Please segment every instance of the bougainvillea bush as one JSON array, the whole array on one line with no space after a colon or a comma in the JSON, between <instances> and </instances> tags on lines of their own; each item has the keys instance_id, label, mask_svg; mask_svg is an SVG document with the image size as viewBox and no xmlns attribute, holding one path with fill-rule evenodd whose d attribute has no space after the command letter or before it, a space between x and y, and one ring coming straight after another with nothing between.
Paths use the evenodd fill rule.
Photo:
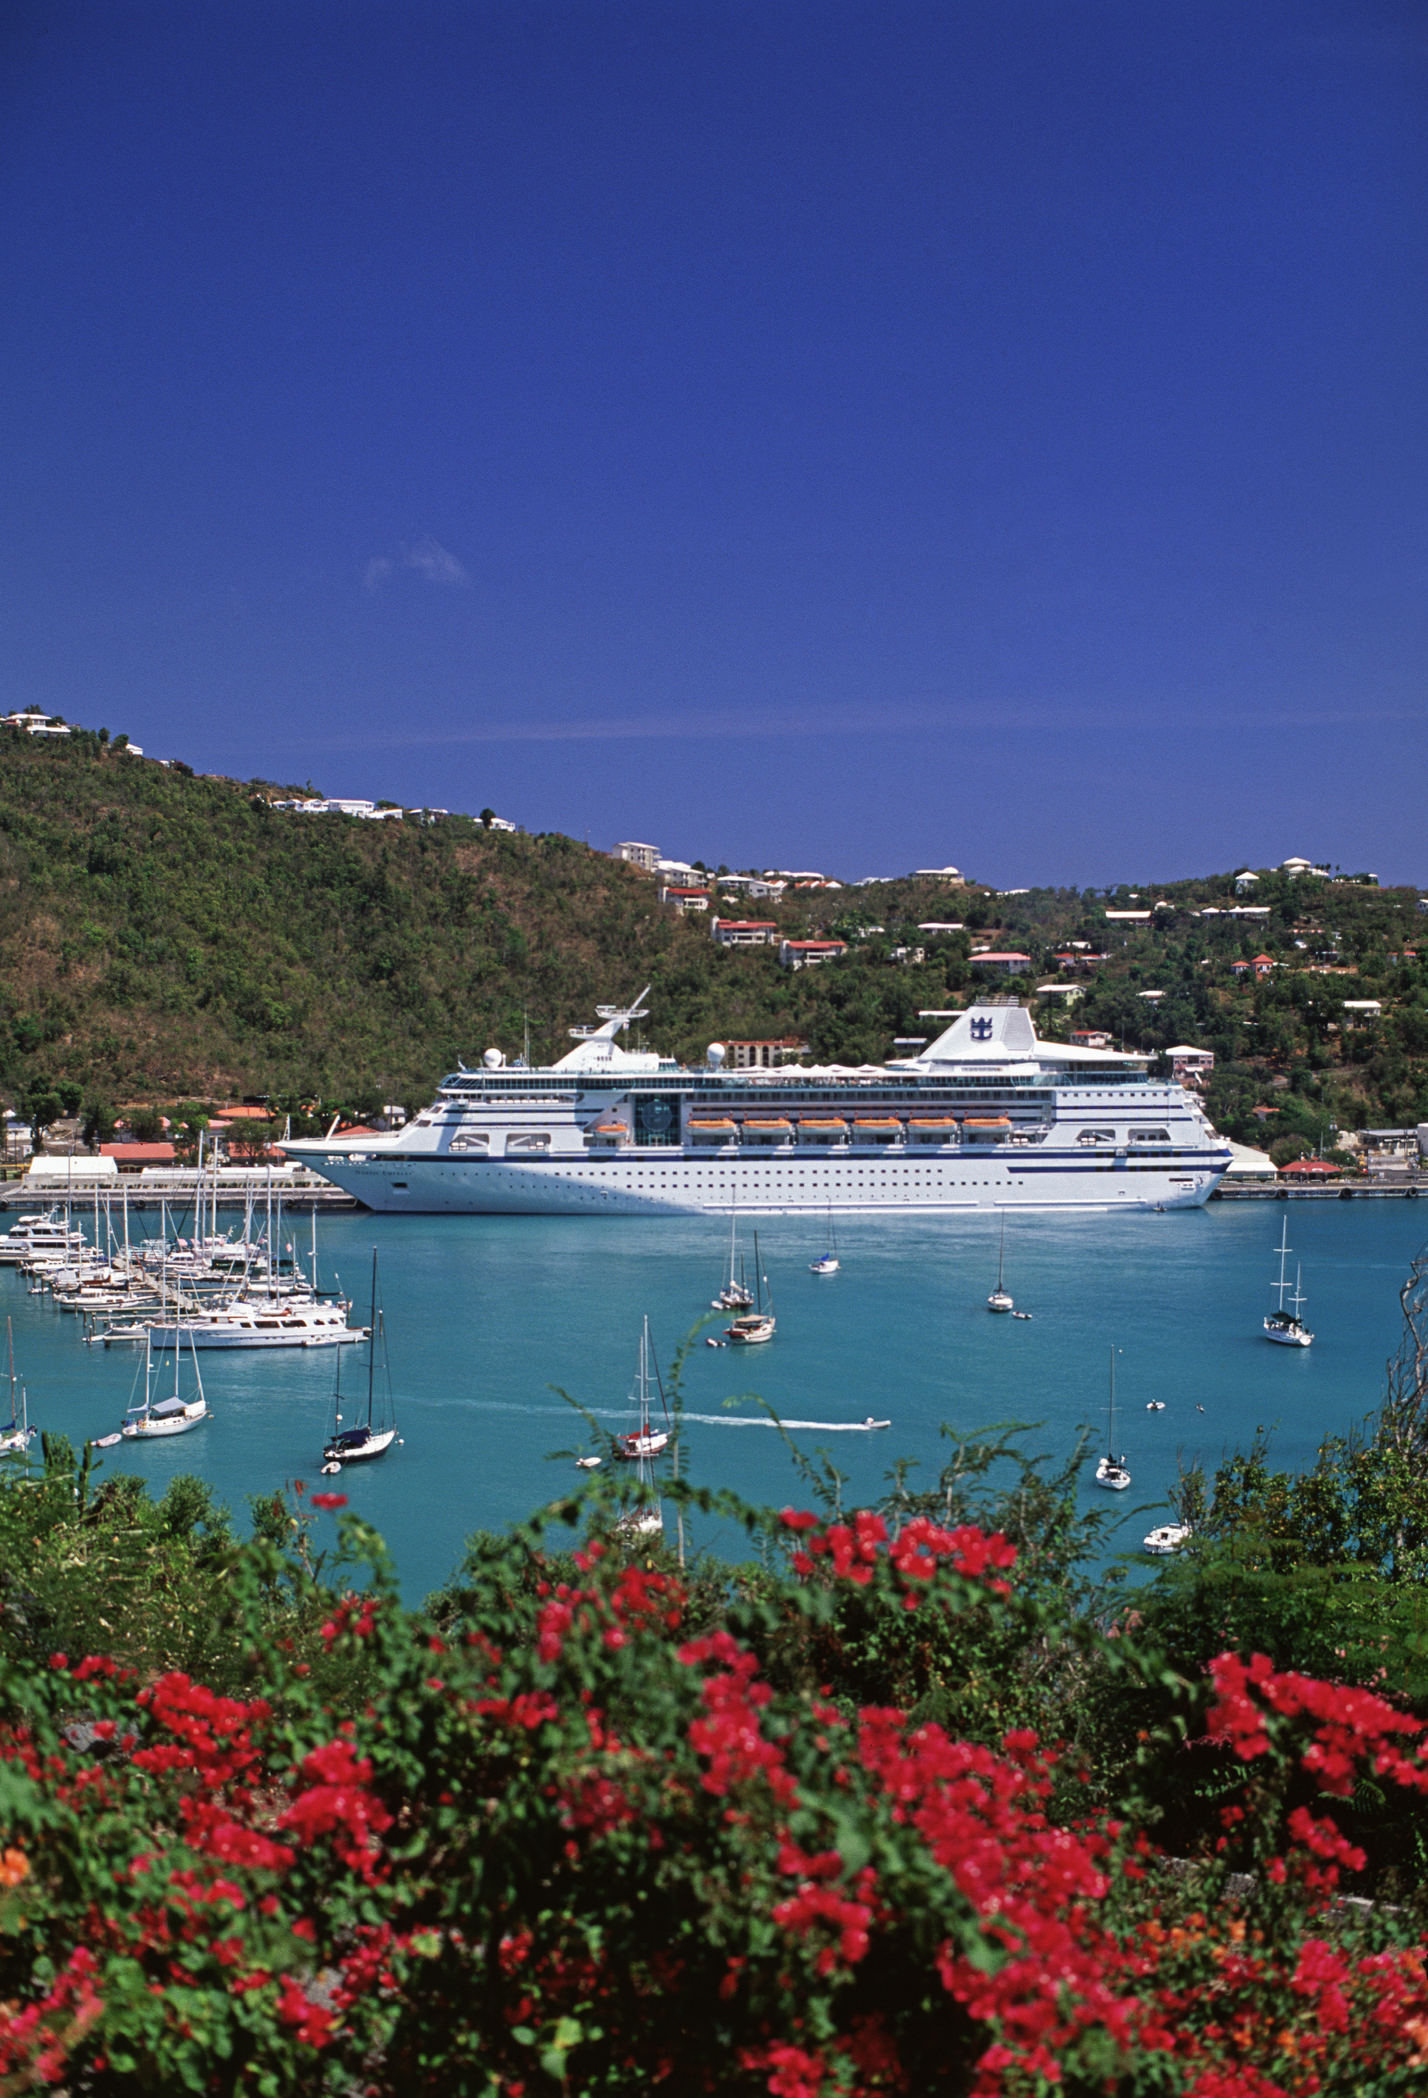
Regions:
<instances>
[{"instance_id":1,"label":"bougainvillea bush","mask_svg":"<svg viewBox=\"0 0 1428 2098\"><path fill-rule=\"evenodd\" d=\"M221 1593L250 1633L242 1695L80 1652L4 1663L0 1775L0 2094L49 2085L87 2092L556 2094L655 2091L831 2098L913 2093L1225 2098L1428 2089L1428 1997L1423 1946L1408 1913L1339 1898L1363 1863L1335 1816L1365 1786L1421 1800L1428 1785L1424 1726L1377 1695L1287 1673L1252 1655L1220 1657L1202 1683L1160 1682L1169 1722L1145 1754L1205 1772L1202 1856L1173 1866L1158 1852L1146 1799L1105 1811L1078 1760L1025 1726L994 1739L958 1728L952 1704L872 1702L868 1654L914 1693L920 1657L1057 1638L1018 1585L1017 1553L1002 1535L917 1515L894 1531L875 1513L747 1515L764 1540L767 1579L714 1616L667 1554L626 1547L601 1501L568 1504L475 1554L459 1601L436 1620L401 1610L378 1543L329 1495L312 1495L317 1524L340 1523L361 1583L330 1585L313 1649L271 1635L280 1553L271 1537L233 1548ZM1149 1681L1158 1665L1126 1638L1106 1642L1107 1665ZM801 1680L786 1651L798 1625L829 1680Z\"/></svg>"}]
</instances>

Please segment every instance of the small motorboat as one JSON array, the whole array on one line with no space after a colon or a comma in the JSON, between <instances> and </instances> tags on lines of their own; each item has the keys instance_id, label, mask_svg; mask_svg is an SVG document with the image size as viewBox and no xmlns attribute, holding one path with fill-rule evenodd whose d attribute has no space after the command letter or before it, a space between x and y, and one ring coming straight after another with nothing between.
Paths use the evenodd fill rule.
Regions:
<instances>
[{"instance_id":1,"label":"small motorboat","mask_svg":"<svg viewBox=\"0 0 1428 2098\"><path fill-rule=\"evenodd\" d=\"M598 1455L580 1457L575 1460L576 1467L585 1470L592 1470L601 1466L603 1460Z\"/></svg>"},{"instance_id":2,"label":"small motorboat","mask_svg":"<svg viewBox=\"0 0 1428 2098\"><path fill-rule=\"evenodd\" d=\"M1166 1410L1166 1402L1150 1401L1146 1403L1146 1411L1158 1412Z\"/></svg>"},{"instance_id":3,"label":"small motorboat","mask_svg":"<svg viewBox=\"0 0 1428 2098\"><path fill-rule=\"evenodd\" d=\"M1190 1525L1182 1523L1168 1523L1152 1529L1143 1540L1143 1551L1153 1556L1168 1556L1178 1551L1193 1534Z\"/></svg>"},{"instance_id":4,"label":"small motorboat","mask_svg":"<svg viewBox=\"0 0 1428 2098\"><path fill-rule=\"evenodd\" d=\"M888 1429L892 1426L890 1420L879 1420L869 1415L862 1424L866 1430L879 1430Z\"/></svg>"}]
</instances>

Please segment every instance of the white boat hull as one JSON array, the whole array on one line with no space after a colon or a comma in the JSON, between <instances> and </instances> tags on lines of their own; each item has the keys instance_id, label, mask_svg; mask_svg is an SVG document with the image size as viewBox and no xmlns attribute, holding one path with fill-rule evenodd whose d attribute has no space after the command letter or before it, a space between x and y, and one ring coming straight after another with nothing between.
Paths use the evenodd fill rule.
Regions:
<instances>
[{"instance_id":1,"label":"white boat hull","mask_svg":"<svg viewBox=\"0 0 1428 2098\"><path fill-rule=\"evenodd\" d=\"M373 1431L360 1446L340 1448L335 1445L329 1447L324 1453L326 1461L342 1466L352 1462L360 1462L375 1458L385 1453L396 1439L396 1429Z\"/></svg>"},{"instance_id":2,"label":"white boat hull","mask_svg":"<svg viewBox=\"0 0 1428 2098\"><path fill-rule=\"evenodd\" d=\"M184 1408L181 1413L161 1418L151 1416L124 1423L120 1431L122 1439L155 1439L169 1437L187 1432L209 1417L207 1409L202 1401Z\"/></svg>"},{"instance_id":3,"label":"white boat hull","mask_svg":"<svg viewBox=\"0 0 1428 2098\"><path fill-rule=\"evenodd\" d=\"M1313 1334L1297 1322L1292 1325L1278 1326L1271 1318L1264 1321L1264 1331L1266 1339L1278 1345L1308 1347L1313 1341Z\"/></svg>"},{"instance_id":4,"label":"white boat hull","mask_svg":"<svg viewBox=\"0 0 1428 2098\"><path fill-rule=\"evenodd\" d=\"M1019 1209L1083 1212L1198 1208L1208 1200L1228 1164L1229 1153L1214 1153L1172 1169L1135 1160L1121 1164L1040 1146L1034 1160L1024 1151L1008 1157L922 1156L898 1149L823 1158L801 1149L757 1159L724 1157L670 1147L573 1158L392 1157L370 1149L357 1156L315 1150L309 1162L325 1177L371 1210L394 1213L610 1215L689 1213L763 1215L956 1215Z\"/></svg>"},{"instance_id":5,"label":"white boat hull","mask_svg":"<svg viewBox=\"0 0 1428 2098\"><path fill-rule=\"evenodd\" d=\"M284 1328L276 1331L243 1327L206 1327L197 1322L187 1323L182 1327L182 1343L185 1349L192 1345L200 1349L296 1348L360 1342L366 1338L364 1330L338 1326L327 1328ZM156 1324L148 1328L154 1351L169 1350L174 1346L177 1327ZM110 1336L116 1338L132 1337L125 1334Z\"/></svg>"}]
</instances>

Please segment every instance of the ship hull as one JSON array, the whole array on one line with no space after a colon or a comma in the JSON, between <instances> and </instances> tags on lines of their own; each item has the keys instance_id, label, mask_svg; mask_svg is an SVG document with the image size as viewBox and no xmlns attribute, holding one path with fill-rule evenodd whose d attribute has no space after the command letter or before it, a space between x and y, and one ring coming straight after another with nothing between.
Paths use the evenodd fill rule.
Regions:
<instances>
[{"instance_id":1,"label":"ship hull","mask_svg":"<svg viewBox=\"0 0 1428 2098\"><path fill-rule=\"evenodd\" d=\"M369 1209L386 1213L537 1215L719 1214L926 1216L1016 1210L1083 1212L1198 1208L1208 1200L1230 1160L1225 1152L1165 1167L1044 1152L1032 1161L1024 1154L1008 1160L850 1154L840 1158L810 1159L805 1153L754 1161L665 1150L575 1160L393 1156L369 1150L356 1157L314 1149L306 1162Z\"/></svg>"}]
</instances>

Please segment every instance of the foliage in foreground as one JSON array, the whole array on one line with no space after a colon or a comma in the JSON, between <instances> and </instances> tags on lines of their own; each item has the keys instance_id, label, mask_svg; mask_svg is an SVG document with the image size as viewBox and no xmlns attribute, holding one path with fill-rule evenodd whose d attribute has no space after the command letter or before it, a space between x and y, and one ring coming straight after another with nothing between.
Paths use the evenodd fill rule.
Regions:
<instances>
[{"instance_id":1,"label":"foliage in foreground","mask_svg":"<svg viewBox=\"0 0 1428 2098\"><path fill-rule=\"evenodd\" d=\"M1190 1871L1173 1874L1148 1834L1156 1808L1136 1780L1103 1812L1030 1727L984 1739L959 1727L954 1695L935 1719L916 1710L939 1688L1086 1640L1000 1534L914 1512L894 1528L876 1513L742 1512L763 1554L760 1579L727 1589L718 1613L663 1552L623 1547L600 1493L476 1549L438 1621L401 1610L378 1541L350 1516L341 1525L347 1567L366 1562L361 1588L279 1541L276 1511L215 1569L225 1653L247 1671L240 1695L89 1654L16 1650L0 1666L0 2092L61 2082L91 2091L470 2093L490 2098L657 2089L806 2098L934 2091L1011 2098L1047 2090L1219 2098L1350 2090L1381 2098L1422 2088L1428 2057L1428 1995L1420 1936L1405 1912L1336 1907L1337 1878L1363 1865L1336 1818L1366 1790L1418 1801L1428 1786L1424 1724L1378 1695L1226 1655L1192 1683L1125 1638L1098 1641L1098 1667L1161 1697L1166 1722L1145 1746L1145 1784L1170 1759L1207 1803ZM590 1516L576 1551L553 1551L548 1526ZM791 1665L801 1637L821 1676ZM1256 1876L1231 1899L1231 1864ZM313 1495L322 1522L341 1496Z\"/></svg>"}]
</instances>

